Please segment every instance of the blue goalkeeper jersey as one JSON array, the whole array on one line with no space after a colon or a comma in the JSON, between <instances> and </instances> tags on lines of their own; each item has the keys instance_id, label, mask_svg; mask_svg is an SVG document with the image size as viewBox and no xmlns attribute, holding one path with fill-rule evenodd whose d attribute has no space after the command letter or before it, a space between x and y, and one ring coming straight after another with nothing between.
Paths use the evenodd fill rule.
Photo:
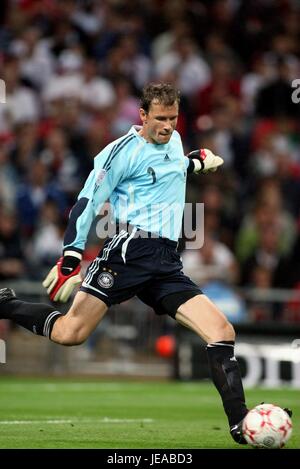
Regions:
<instances>
[{"instance_id":1,"label":"blue goalkeeper jersey","mask_svg":"<svg viewBox=\"0 0 300 469\"><path fill-rule=\"evenodd\" d=\"M179 132L174 131L169 142L165 144L151 144L138 134L139 126L133 126L126 135L114 141L104 148L94 159L94 167L78 197L78 201L71 212L69 225L66 231L64 242L64 249L75 249L83 252L92 221L98 215L103 204L109 199L114 221L134 226L148 232L177 241L180 234L185 200L186 176L189 159L185 157Z\"/></svg>"}]
</instances>

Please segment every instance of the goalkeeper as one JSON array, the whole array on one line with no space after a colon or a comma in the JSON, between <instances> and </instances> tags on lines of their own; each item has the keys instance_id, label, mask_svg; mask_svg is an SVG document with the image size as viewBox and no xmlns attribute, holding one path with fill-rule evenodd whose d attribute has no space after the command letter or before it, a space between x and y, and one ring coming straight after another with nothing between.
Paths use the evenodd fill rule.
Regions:
<instances>
[{"instance_id":1,"label":"goalkeeper","mask_svg":"<svg viewBox=\"0 0 300 469\"><path fill-rule=\"evenodd\" d=\"M177 244L180 233L185 200L186 174L215 171L224 161L209 150L197 150L185 157L180 136L175 129L179 110L179 93L171 84L148 84L144 89L141 101L140 115L142 126L133 126L127 134L111 143L95 157L94 166L71 212L64 239L63 255L43 282L52 302L66 302L77 284L82 284L68 312L63 316L56 307L45 304L28 303L18 299L10 288L0 289L0 318L9 319L37 334L45 336L58 344L67 345L81 344L92 333L111 305L122 302L136 295L158 314L167 314L183 325L194 331L207 342L207 353L213 382L220 393L228 420L232 437L239 443L245 443L241 430L241 423L247 411L239 368L234 355L235 331L223 313L204 295L195 283L183 273ZM80 263L91 224L108 198L113 208L115 220L118 228L115 236L107 239L102 250L89 267L83 281L80 274ZM177 207L171 224L169 206Z\"/></svg>"}]
</instances>

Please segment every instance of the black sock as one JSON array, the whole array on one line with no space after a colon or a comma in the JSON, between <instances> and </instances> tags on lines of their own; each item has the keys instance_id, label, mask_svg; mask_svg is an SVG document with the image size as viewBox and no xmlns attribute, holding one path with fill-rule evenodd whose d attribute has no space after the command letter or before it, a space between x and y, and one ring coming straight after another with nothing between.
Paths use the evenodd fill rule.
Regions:
<instances>
[{"instance_id":1,"label":"black sock","mask_svg":"<svg viewBox=\"0 0 300 469\"><path fill-rule=\"evenodd\" d=\"M51 332L55 322L62 314L53 307L49 305L41 303L32 303L21 301L17 299L11 299L1 305L1 318L5 319L9 319L21 326L38 335L41 335L50 338Z\"/></svg>"},{"instance_id":2,"label":"black sock","mask_svg":"<svg viewBox=\"0 0 300 469\"><path fill-rule=\"evenodd\" d=\"M237 424L244 418L248 411L245 402L245 397L240 373L239 366L234 355L234 341L222 341L209 344L206 346L211 375L213 381L222 399L225 412L227 416L230 426Z\"/></svg>"}]
</instances>

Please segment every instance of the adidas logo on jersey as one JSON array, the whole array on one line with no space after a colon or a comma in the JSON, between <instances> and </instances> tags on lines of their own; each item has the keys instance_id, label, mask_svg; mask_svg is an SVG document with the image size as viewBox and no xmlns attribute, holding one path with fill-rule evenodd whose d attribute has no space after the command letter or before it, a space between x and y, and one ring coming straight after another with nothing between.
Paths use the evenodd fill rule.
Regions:
<instances>
[{"instance_id":1,"label":"adidas logo on jersey","mask_svg":"<svg viewBox=\"0 0 300 469\"><path fill-rule=\"evenodd\" d=\"M164 158L164 161L170 161L170 158L167 153Z\"/></svg>"}]
</instances>

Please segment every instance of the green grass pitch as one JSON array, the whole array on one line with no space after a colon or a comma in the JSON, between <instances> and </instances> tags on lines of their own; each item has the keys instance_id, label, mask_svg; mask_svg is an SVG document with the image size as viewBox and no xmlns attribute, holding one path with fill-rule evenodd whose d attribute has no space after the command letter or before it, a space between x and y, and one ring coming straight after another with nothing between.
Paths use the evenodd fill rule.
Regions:
<instances>
[{"instance_id":1,"label":"green grass pitch","mask_svg":"<svg viewBox=\"0 0 300 469\"><path fill-rule=\"evenodd\" d=\"M213 448L241 448L231 440L219 396L211 383L198 382L187 383L175 382L140 382L67 379L37 379L2 377L0 379L0 448L109 448L120 449L163 448L180 449ZM289 448L300 448L300 391L285 388L276 390L262 389L246 390L248 406L252 407L262 401L274 403L283 407L287 406L293 408L293 434L287 446Z\"/></svg>"}]
</instances>

